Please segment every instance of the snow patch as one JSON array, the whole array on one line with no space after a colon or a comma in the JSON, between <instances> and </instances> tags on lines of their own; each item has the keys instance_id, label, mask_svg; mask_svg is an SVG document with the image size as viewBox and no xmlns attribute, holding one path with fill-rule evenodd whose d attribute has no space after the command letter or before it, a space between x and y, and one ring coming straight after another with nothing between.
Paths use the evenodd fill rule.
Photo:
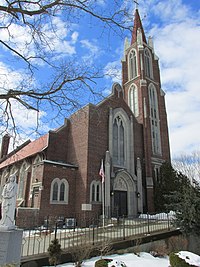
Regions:
<instances>
[{"instance_id":1,"label":"snow patch","mask_svg":"<svg viewBox=\"0 0 200 267\"><path fill-rule=\"evenodd\" d=\"M197 255L191 252L185 251L181 251L175 254L179 256L178 257L184 260L186 260L184 261L191 265L197 266L199 267L200 265L200 256Z\"/></svg>"}]
</instances>

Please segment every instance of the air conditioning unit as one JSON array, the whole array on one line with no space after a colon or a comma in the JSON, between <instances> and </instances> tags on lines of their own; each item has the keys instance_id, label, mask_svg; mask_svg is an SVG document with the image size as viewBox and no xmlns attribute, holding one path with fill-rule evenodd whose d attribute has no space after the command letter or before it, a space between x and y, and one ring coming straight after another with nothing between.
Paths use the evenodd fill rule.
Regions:
<instances>
[{"instance_id":1,"label":"air conditioning unit","mask_svg":"<svg viewBox=\"0 0 200 267\"><path fill-rule=\"evenodd\" d=\"M74 218L66 218L65 220L65 224L66 228L74 228L76 225L76 219Z\"/></svg>"}]
</instances>

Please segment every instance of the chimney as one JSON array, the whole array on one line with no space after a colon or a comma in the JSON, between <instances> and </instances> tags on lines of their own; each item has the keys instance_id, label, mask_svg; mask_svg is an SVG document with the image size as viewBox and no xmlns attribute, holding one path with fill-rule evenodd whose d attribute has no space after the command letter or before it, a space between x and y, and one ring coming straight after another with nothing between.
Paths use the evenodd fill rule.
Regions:
<instances>
[{"instance_id":1,"label":"chimney","mask_svg":"<svg viewBox=\"0 0 200 267\"><path fill-rule=\"evenodd\" d=\"M5 134L2 139L1 148L0 155L0 159L4 158L8 153L8 151L10 140L10 136L7 134Z\"/></svg>"}]
</instances>

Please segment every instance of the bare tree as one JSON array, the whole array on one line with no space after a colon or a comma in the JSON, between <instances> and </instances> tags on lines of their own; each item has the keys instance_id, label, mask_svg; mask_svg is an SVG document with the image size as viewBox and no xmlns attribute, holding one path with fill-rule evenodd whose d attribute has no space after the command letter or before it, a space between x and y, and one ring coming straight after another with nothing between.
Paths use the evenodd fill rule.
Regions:
<instances>
[{"instance_id":1,"label":"bare tree","mask_svg":"<svg viewBox=\"0 0 200 267\"><path fill-rule=\"evenodd\" d=\"M173 160L173 165L176 170L182 173L187 176L192 184L195 184L197 181L199 184L200 180L200 151L195 151L190 154L184 154L177 158Z\"/></svg>"},{"instance_id":2,"label":"bare tree","mask_svg":"<svg viewBox=\"0 0 200 267\"><path fill-rule=\"evenodd\" d=\"M128 10L124 6L120 6L119 1L115 0L109 1L113 9L101 8L96 0L14 0L1 0L0 5L0 43L5 52L13 57L11 59L16 61L22 71L19 78L12 67L6 72L0 64L0 75L1 79L0 88L0 118L2 122L0 126L0 131L5 132L12 129L15 133L17 132L16 117L15 111L13 107L17 105L19 108L36 112L39 118L41 110L41 103L45 107L45 111L52 112L57 117L67 111L71 111L79 107L84 103L80 101L80 95L85 93L86 89L92 97L96 92L98 97L101 93L95 90L95 80L103 77L102 71L77 59L73 56L67 61L62 62L59 58L60 54L55 57L55 40L59 38L57 23L56 19L62 17L69 26L80 21L84 16L91 19L91 25L98 20L102 25L102 31L106 27L114 31L118 31L121 33L128 28L127 23L130 19ZM46 68L51 71L50 77L47 77L48 83L37 82L37 78L45 74L39 71L41 66ZM15 81L10 81L11 75Z\"/></svg>"}]
</instances>

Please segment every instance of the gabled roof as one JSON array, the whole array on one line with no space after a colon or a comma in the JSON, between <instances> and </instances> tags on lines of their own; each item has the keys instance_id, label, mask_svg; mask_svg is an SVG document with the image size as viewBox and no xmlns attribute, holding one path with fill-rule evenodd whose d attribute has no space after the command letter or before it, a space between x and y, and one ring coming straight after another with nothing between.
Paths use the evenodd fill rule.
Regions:
<instances>
[{"instance_id":1,"label":"gabled roof","mask_svg":"<svg viewBox=\"0 0 200 267\"><path fill-rule=\"evenodd\" d=\"M7 166L31 156L32 156L44 150L48 145L49 134L46 134L38 139L29 143L25 146L21 147L23 148L17 151L17 152L13 154L13 153L9 156L2 162L0 164L0 169Z\"/></svg>"},{"instance_id":2,"label":"gabled roof","mask_svg":"<svg viewBox=\"0 0 200 267\"><path fill-rule=\"evenodd\" d=\"M144 31L140 17L138 10L137 8L135 11L134 25L132 33L132 36L131 45L137 41L137 31L140 27L141 30L143 42L147 43Z\"/></svg>"}]
</instances>

